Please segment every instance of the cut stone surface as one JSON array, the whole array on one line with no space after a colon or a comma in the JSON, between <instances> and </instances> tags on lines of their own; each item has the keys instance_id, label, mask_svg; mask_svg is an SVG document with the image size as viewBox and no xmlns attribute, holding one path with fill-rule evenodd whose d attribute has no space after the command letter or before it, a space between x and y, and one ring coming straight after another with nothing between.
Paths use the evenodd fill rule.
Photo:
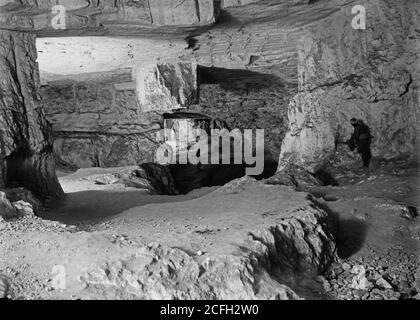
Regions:
<instances>
[{"instance_id":1,"label":"cut stone surface","mask_svg":"<svg viewBox=\"0 0 420 320\"><path fill-rule=\"evenodd\" d=\"M215 22L220 10L220 1L210 0L155 0L151 1L145 0L133 1L127 0L117 1L109 0L103 1L73 0L69 1L65 0L55 1L51 0L23 1L1 0L0 5L0 28L6 28L18 31L34 31L41 35L76 34L79 30L87 29L91 33L115 33L120 34L128 30L138 31L165 26L194 26L209 25ZM62 5L65 10L65 20L60 27L53 23L58 14L52 10L55 5Z\"/></svg>"},{"instance_id":2,"label":"cut stone surface","mask_svg":"<svg viewBox=\"0 0 420 320\"><path fill-rule=\"evenodd\" d=\"M186 108L198 100L197 67L194 62L186 62L172 63L168 62L155 64L145 69L143 67L135 71L137 79L133 83L130 69L117 71L113 77L106 74L87 75L78 80L71 79L52 81L41 88L41 93L44 100L45 110L48 120L52 125L54 133L54 150L57 160L60 165L79 168L96 166L103 167L111 167L133 165L154 160L154 153L158 145L156 144L157 132L163 125L162 113L175 109ZM63 77L72 78L62 74Z\"/></svg>"},{"instance_id":3,"label":"cut stone surface","mask_svg":"<svg viewBox=\"0 0 420 320\"><path fill-rule=\"evenodd\" d=\"M289 107L289 130L282 146L279 170L286 163L290 162L302 165L313 172L335 155L335 141L349 139L352 132L349 120L354 117L362 119L371 129L373 137L372 148L373 156L387 159L405 156L414 156L418 155L419 117L419 65L416 50L411 39L416 37L415 27L418 23L419 6L413 1L400 2L396 1L378 1L361 1L369 14L369 29L365 31L355 30L350 27L352 17L351 6L345 7L321 23L307 29L307 33L301 40L299 51L299 92L291 101Z\"/></svg>"}]
</instances>

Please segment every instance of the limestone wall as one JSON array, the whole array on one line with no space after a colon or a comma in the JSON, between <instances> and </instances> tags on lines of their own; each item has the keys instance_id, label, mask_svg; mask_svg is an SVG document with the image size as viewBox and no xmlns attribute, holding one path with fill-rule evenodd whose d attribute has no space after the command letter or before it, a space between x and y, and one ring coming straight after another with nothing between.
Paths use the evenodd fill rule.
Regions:
<instances>
[{"instance_id":1,"label":"limestone wall","mask_svg":"<svg viewBox=\"0 0 420 320\"><path fill-rule=\"evenodd\" d=\"M297 86L285 82L280 78L275 75L265 74L252 71L220 69L216 68L207 68L206 71L212 79L202 79L203 83L200 84L200 104L191 106L192 109L206 114L216 119L223 119L231 129L237 128L241 130L248 129L265 129L265 142L266 156L271 156L276 162L280 154L281 145L287 129L287 111L289 99L297 93Z\"/></svg>"},{"instance_id":2,"label":"limestone wall","mask_svg":"<svg viewBox=\"0 0 420 320\"><path fill-rule=\"evenodd\" d=\"M334 156L336 139L344 140L349 138L352 131L349 121L352 117L362 118L371 128L374 138L372 148L375 157L388 159L403 156L415 156L418 152L419 118L420 112L418 78L419 54L418 35L418 13L419 7L417 1L389 1L378 0L360 2L366 7L367 17L367 30L353 30L350 23L354 16L351 12L352 6L346 6L323 22L306 29L306 34L301 40L299 48L299 92L291 101L289 107L289 130L283 143L280 161L280 169L288 162L298 163L311 170L321 166Z\"/></svg>"},{"instance_id":3,"label":"limestone wall","mask_svg":"<svg viewBox=\"0 0 420 320\"><path fill-rule=\"evenodd\" d=\"M156 145L156 132L163 127L162 113L175 109L184 108L193 103L197 103L197 88L196 65L188 62L179 64L163 63L133 71L129 69L116 71L109 73L95 74L90 77L81 75L79 81L69 79L49 82L42 87L41 94L45 102L45 111L53 129L55 139L54 148L57 159L61 164L73 167L110 167L130 165L153 161Z\"/></svg>"}]
</instances>

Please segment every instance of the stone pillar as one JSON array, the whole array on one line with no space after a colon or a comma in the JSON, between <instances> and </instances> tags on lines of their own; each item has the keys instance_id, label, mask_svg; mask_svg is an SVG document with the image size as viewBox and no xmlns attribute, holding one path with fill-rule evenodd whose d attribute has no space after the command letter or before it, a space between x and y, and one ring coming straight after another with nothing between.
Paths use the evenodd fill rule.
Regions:
<instances>
[{"instance_id":1,"label":"stone pillar","mask_svg":"<svg viewBox=\"0 0 420 320\"><path fill-rule=\"evenodd\" d=\"M52 151L52 138L50 126L45 117L39 93L39 78L35 40L34 35L0 30L0 37L0 172L0 187L23 186L42 198L57 198L64 195L63 191L56 176Z\"/></svg>"}]
</instances>

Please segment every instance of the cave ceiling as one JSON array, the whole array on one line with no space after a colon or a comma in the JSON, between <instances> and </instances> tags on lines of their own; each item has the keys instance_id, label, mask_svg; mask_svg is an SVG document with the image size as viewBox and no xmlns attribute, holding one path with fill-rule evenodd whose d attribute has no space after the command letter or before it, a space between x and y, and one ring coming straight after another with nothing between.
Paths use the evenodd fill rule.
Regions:
<instances>
[{"instance_id":1,"label":"cave ceiling","mask_svg":"<svg viewBox=\"0 0 420 320\"><path fill-rule=\"evenodd\" d=\"M41 83L45 84L51 81L70 79L116 79L117 83L127 83L133 68L149 65L159 61L195 59L201 66L231 69L244 69L275 75L284 81L293 84L297 84L297 42L307 28L341 9L345 5L349 5L354 1L319 1L312 4L307 0L272 1L244 0L215 1L211 0L187 1L158 0L120 1L77 0L65 1L41 0L0 0L0 28L36 34ZM54 17L52 9L55 4L62 4L66 9L66 29L53 29L51 22ZM121 81L120 76L127 79Z\"/></svg>"}]
</instances>

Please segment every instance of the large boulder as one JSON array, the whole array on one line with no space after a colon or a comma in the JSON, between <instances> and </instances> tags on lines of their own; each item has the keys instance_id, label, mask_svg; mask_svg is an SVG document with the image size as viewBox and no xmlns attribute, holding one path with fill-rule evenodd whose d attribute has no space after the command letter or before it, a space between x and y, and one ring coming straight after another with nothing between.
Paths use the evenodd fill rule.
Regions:
<instances>
[{"instance_id":1,"label":"large boulder","mask_svg":"<svg viewBox=\"0 0 420 320\"><path fill-rule=\"evenodd\" d=\"M308 28L299 46L299 92L289 103L289 130L283 142L279 170L289 163L296 163L314 172L333 157L336 149L336 142L348 139L353 131L348 121L354 117L362 119L371 129L373 136L372 152L375 157L388 159L416 154L418 150L417 140L419 123L419 63L413 38L416 38L418 22L418 7L414 1L361 1L368 14L368 30L356 30L351 28L351 23L354 16L351 12L352 6L347 6L324 21Z\"/></svg>"},{"instance_id":2,"label":"large boulder","mask_svg":"<svg viewBox=\"0 0 420 320\"><path fill-rule=\"evenodd\" d=\"M19 212L7 198L5 193L0 191L0 220L3 219L8 219L15 218L19 216Z\"/></svg>"},{"instance_id":3,"label":"large boulder","mask_svg":"<svg viewBox=\"0 0 420 320\"><path fill-rule=\"evenodd\" d=\"M186 107L197 102L198 96L197 73L197 63L193 60L190 62L181 62L175 63L167 62L140 68L134 71L136 82L136 90L138 99L143 112L152 111L168 111Z\"/></svg>"},{"instance_id":4,"label":"large boulder","mask_svg":"<svg viewBox=\"0 0 420 320\"><path fill-rule=\"evenodd\" d=\"M18 202L23 202L30 205L36 214L37 213L43 208L43 204L41 200L36 197L32 192L24 188L20 187L21 188L9 188L2 190L6 195L7 199L8 199L14 204Z\"/></svg>"},{"instance_id":5,"label":"large boulder","mask_svg":"<svg viewBox=\"0 0 420 320\"><path fill-rule=\"evenodd\" d=\"M0 31L0 161L0 187L15 185L26 187L39 197L61 197L63 193L56 176L52 151L52 137L50 127L45 117L38 90L39 84L38 66L36 62L37 58L34 35L4 31Z\"/></svg>"}]
</instances>

